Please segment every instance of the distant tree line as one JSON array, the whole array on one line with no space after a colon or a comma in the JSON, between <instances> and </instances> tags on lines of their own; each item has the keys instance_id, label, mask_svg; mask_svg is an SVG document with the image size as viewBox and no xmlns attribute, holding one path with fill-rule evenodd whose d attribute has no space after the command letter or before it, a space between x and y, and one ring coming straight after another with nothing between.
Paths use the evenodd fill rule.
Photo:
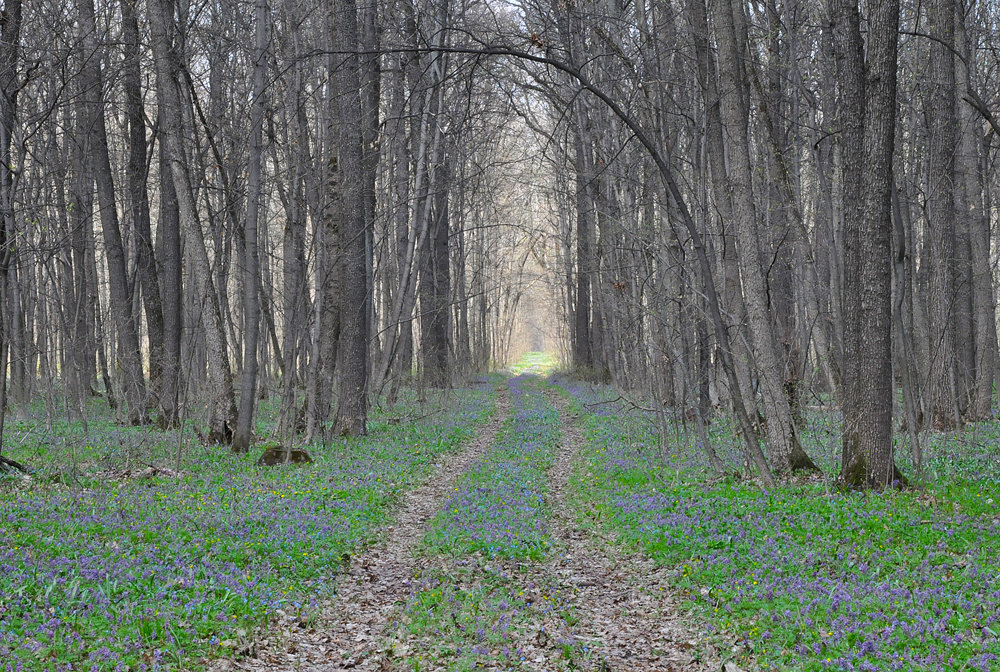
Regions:
<instances>
[{"instance_id":1,"label":"distant tree line","mask_svg":"<svg viewBox=\"0 0 1000 672\"><path fill-rule=\"evenodd\" d=\"M721 408L734 420L747 458L766 484L813 464L800 442L804 405L837 405L844 411L842 480L852 487L882 487L900 479L893 457L894 418L902 421L919 470L921 429L948 429L992 417L998 380L993 187L996 181L997 9L991 3L734 0L529 0L514 9L471 0L214 0L4 1L0 14L0 371L0 437L7 407L43 406L45 414L86 420L88 400L99 394L124 422L172 427L190 417L209 440L243 451L253 442L257 402L268 391L280 397L279 432L285 439L364 434L372 398L396 395L403 383L438 388L508 359L519 318L543 324L579 373L604 378L657 400L663 419L692 419L715 467L724 472L704 429Z\"/></svg>"},{"instance_id":2,"label":"distant tree line","mask_svg":"<svg viewBox=\"0 0 1000 672\"><path fill-rule=\"evenodd\" d=\"M371 394L394 393L416 373L421 384L438 387L504 358L519 286L499 279L528 255L518 241L532 232L496 228L507 215L496 191L504 185L496 165L512 134L507 105L495 94L499 73L489 63L459 77L472 61L439 51L463 8L442 4L359 5L355 2L176 2L169 0L58 3L13 0L2 7L2 251L4 408L44 402L46 413L86 419L87 400L98 394L125 422L173 427L187 416L201 423L206 440L245 450L251 441L258 397L267 389L280 393L282 435L363 434Z\"/></svg>"}]
</instances>

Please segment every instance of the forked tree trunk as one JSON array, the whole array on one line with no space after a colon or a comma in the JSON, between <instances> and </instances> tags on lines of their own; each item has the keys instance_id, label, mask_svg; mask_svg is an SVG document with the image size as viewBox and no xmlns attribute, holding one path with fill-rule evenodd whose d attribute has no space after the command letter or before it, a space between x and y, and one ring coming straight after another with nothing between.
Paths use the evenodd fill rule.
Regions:
<instances>
[{"instance_id":1,"label":"forked tree trunk","mask_svg":"<svg viewBox=\"0 0 1000 672\"><path fill-rule=\"evenodd\" d=\"M93 162L98 194L99 212L103 233L110 291L110 307L118 337L118 361L122 369L124 392L129 423L142 424L147 421L147 396L138 334L132 312L132 302L129 287L126 254L121 236L112 168L110 161L103 95L103 79L100 63L100 51L97 40L93 0L78 0L77 6L84 60L82 71L85 107L90 124L90 158Z\"/></svg>"},{"instance_id":2,"label":"forked tree trunk","mask_svg":"<svg viewBox=\"0 0 1000 672\"><path fill-rule=\"evenodd\" d=\"M747 400L747 393L753 389L751 378L751 358L745 332L746 313L741 290L737 256L735 252L736 243L732 231L734 224L732 203L726 180L726 151L720 111L720 100L716 76L715 62L709 47L709 31L706 0L692 0L689 6L689 14L693 31L699 83L705 108L707 161L710 173L715 207L721 219L721 251L724 276L723 303L730 320L726 326L733 349L733 361L736 368L735 376L739 389L730 390L730 400L736 394ZM753 403L753 417L757 415L755 403Z\"/></svg>"},{"instance_id":3,"label":"forked tree trunk","mask_svg":"<svg viewBox=\"0 0 1000 672\"><path fill-rule=\"evenodd\" d=\"M141 46L136 9L136 0L121 0L122 22L122 36L124 45L123 82L128 122L129 152L127 170L127 184L129 196L129 214L137 255L137 274L146 318L149 347L149 379L151 400L163 410L159 397L163 384L162 377L164 350L164 326L159 281L156 266L150 220L150 207L147 183L146 129L140 64Z\"/></svg>"}]
</instances>

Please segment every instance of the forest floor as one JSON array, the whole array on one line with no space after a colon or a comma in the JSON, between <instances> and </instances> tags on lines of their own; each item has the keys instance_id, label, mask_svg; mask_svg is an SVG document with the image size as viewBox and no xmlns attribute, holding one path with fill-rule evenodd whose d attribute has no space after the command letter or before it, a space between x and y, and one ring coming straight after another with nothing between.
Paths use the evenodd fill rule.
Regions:
<instances>
[{"instance_id":1,"label":"forest floor","mask_svg":"<svg viewBox=\"0 0 1000 672\"><path fill-rule=\"evenodd\" d=\"M469 388L419 399L414 393L372 415L370 437L309 447L314 465L261 468L249 457L194 444L191 435L123 427L94 415L86 428L27 416L10 422L9 456L37 468L32 478L4 477L0 486L0 670L363 670L383 672L492 669L497 670L992 670L1000 664L1000 557L1000 484L1000 422L984 423L950 435L927 435L928 471L920 488L865 495L838 492L829 476L803 478L766 493L750 481L712 479L694 433L678 422L665 437L651 416L606 387L540 375L538 361L527 360L510 378L492 375ZM810 411L802 437L827 474L836 473L837 418L828 411ZM741 459L726 423L717 421L709 434L722 458L737 469ZM908 471L906 447L900 446L899 465Z\"/></svg>"},{"instance_id":2,"label":"forest floor","mask_svg":"<svg viewBox=\"0 0 1000 672\"><path fill-rule=\"evenodd\" d=\"M383 670L383 637L393 621L399 604L405 604L418 571L414 554L425 533L427 524L454 489L458 477L491 446L510 407L506 392L500 392L494 415L458 453L446 456L422 485L406 494L382 536L376 543L353 556L337 575L334 595L310 621L294 620L276 632L266 633L252 645L256 655L235 661L224 659L215 661L212 670L325 670L340 669Z\"/></svg>"},{"instance_id":3,"label":"forest floor","mask_svg":"<svg viewBox=\"0 0 1000 672\"><path fill-rule=\"evenodd\" d=\"M467 555L464 543L427 546L424 538L434 529L434 517L459 488L459 479L483 463L502 429L511 430L512 410L507 391L501 387L494 416L458 454L448 456L423 485L406 495L381 541L353 556L349 566L337 575L335 595L310 622L295 622L255 642L241 658L216 660L209 668L215 672L281 670L306 672L470 669L595 670L681 670L720 669L697 659L706 646L686 623L669 591L664 591L663 572L652 561L616 550L595 528L581 529L577 502L572 502L571 477L585 441L565 402L535 382L522 385L535 400L521 400L520 407L556 402L559 429L553 461L546 467L548 537L543 554L521 553L515 535L511 547L495 543L489 556L477 549ZM535 595L535 601L495 599L497 593L505 595L512 584ZM428 624L414 618L411 612L429 606L435 613ZM452 622L442 631L440 619ZM517 452L517 434L510 441Z\"/></svg>"}]
</instances>

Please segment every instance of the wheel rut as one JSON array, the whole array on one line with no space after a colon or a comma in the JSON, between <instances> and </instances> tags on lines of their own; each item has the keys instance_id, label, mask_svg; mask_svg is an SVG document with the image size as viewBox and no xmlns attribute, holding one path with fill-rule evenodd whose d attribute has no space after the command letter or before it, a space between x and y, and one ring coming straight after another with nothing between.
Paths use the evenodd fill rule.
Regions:
<instances>
[{"instance_id":1,"label":"wheel rut","mask_svg":"<svg viewBox=\"0 0 1000 672\"><path fill-rule=\"evenodd\" d=\"M606 671L630 670L679 672L720 669L711 647L707 647L678 610L677 601L668 587L669 568L657 567L652 560L618 550L595 531L581 529L570 494L575 462L586 443L578 423L568 410L565 400L554 398L562 420L563 437L557 459L550 472L552 510L551 533L560 549L552 559L549 570L555 577L563 604L570 607L577 619L570 631L575 640L586 644L589 654L577 668Z\"/></svg>"},{"instance_id":2,"label":"wheel rut","mask_svg":"<svg viewBox=\"0 0 1000 672\"><path fill-rule=\"evenodd\" d=\"M505 388L497 397L495 413L460 453L443 456L436 470L422 485L406 494L382 540L359 553L336 578L336 595L322 609L318 617L306 623L290 619L277 626L278 631L266 633L253 644L243 649L241 658L213 660L210 669L214 672L229 670L335 672L341 670L369 671L384 669L379 643L412 592L412 579L417 573L415 551L426 533L428 522L453 492L458 476L489 449L510 409L508 393Z\"/></svg>"},{"instance_id":3,"label":"wheel rut","mask_svg":"<svg viewBox=\"0 0 1000 672\"><path fill-rule=\"evenodd\" d=\"M572 501L572 479L577 461L587 443L578 422L562 399L552 394L554 404L559 410L563 433L555 460L549 471L550 533L554 543L548 558L541 562L518 562L509 567L525 584L558 597L559 614L572 614L571 620L552 611L537 620L538 629L523 632L517 647L523 654L521 669L545 672L560 670L699 672L719 669L718 656L680 612L677 598L668 587L670 570L637 554L622 551L593 528L584 529L579 523L577 502ZM210 670L335 672L341 670L378 671L406 669L405 660L388 658L384 648L426 565L441 564L430 558L418 559L417 552L431 519L453 492L459 476L490 449L511 407L506 389L498 397L494 415L460 453L444 457L436 471L424 484L406 494L382 540L357 555L336 578L336 596L323 606L318 617L307 623L288 619L241 652L241 658L213 660ZM571 643L574 654L567 659L560 644ZM502 669L488 664L483 669Z\"/></svg>"}]
</instances>

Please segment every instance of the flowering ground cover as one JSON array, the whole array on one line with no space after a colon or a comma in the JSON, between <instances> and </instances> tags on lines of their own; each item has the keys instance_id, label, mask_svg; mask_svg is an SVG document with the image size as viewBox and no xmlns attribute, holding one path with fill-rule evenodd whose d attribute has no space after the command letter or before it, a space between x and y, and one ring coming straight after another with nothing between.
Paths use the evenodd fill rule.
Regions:
<instances>
[{"instance_id":1,"label":"flowering ground cover","mask_svg":"<svg viewBox=\"0 0 1000 672\"><path fill-rule=\"evenodd\" d=\"M551 397L555 386L531 374L549 364L537 357L508 382L511 409L489 447L452 486L441 486L428 512L445 502L431 522L415 563L402 568L413 580L412 594L388 636L391 670L562 669L600 665L601 638L586 628L591 609L568 598L565 521L599 525L619 544L656 559L695 622L705 622L746 667L780 670L1000 670L1000 511L1000 424L972 425L961 433L930 436L925 480L919 489L865 494L840 493L830 477L801 479L767 494L748 482L712 478L693 427L677 424L662 438L653 419L604 387L557 380L575 418L565 431ZM456 450L490 413L498 380L456 393L434 414L412 398L374 417L371 437L311 449L315 465L260 469L250 457L188 443L191 435L163 434L93 420L86 431L65 422L39 432L26 422L14 423L15 457L40 469L30 486L12 477L0 482L0 670L194 670L212 656L230 655L279 619L309 620L333 590L335 573L381 532L401 494L425 478L439 455ZM835 414L808 410L804 444L830 475L840 447ZM738 471L742 460L726 421L720 417L707 432L719 456ZM170 465L181 473L122 478L147 464ZM904 446L898 462L913 477ZM573 447L582 449L570 469Z\"/></svg>"},{"instance_id":2,"label":"flowering ground cover","mask_svg":"<svg viewBox=\"0 0 1000 672\"><path fill-rule=\"evenodd\" d=\"M527 569L543 560L551 547L547 521L549 514L547 469L551 466L562 431L558 412L546 395L547 385L537 377L525 375L510 379L511 415L501 429L491 450L460 479L455 492L432 522L424 547L426 562L415 583L414 593L405 610L404 621L409 641L419 641L420 655L409 655L408 670L434 669L441 664L451 670L481 669L483 665L536 669L520 645L527 633L544 633L546 620L573 620L559 603L555 588L542 576ZM573 644L567 641L567 661Z\"/></svg>"},{"instance_id":3,"label":"flowering ground cover","mask_svg":"<svg viewBox=\"0 0 1000 672\"><path fill-rule=\"evenodd\" d=\"M480 551L489 556L524 557L540 558L548 547L545 494L547 487L546 470L551 464L560 433L560 416L541 390L541 380L526 376L512 378L509 383L511 416L501 429L491 450L461 478L456 491L432 523L427 543L433 548L454 554Z\"/></svg>"},{"instance_id":4,"label":"flowering ground cover","mask_svg":"<svg viewBox=\"0 0 1000 672\"><path fill-rule=\"evenodd\" d=\"M257 454L237 457L222 449L193 446L186 451L179 478L157 477L141 480L109 480L104 466L121 462L121 447L99 440L109 434L142 431L90 426L87 444L73 449L80 472L69 486L39 482L30 487L6 485L0 517L0 670L141 670L196 669L204 656L225 655L256 628L275 618L309 618L310 607L330 593L334 573L354 550L376 537L400 494L427 476L437 455L458 449L492 410L492 386L453 393L444 411L412 422L390 422L390 417L426 415L423 409L402 407L373 418L369 438L310 448L315 465L261 469L254 464ZM161 464L175 455L177 437L144 445L142 459ZM68 440L41 447L23 447L38 466L40 458L54 463L67 457L56 448L72 445Z\"/></svg>"},{"instance_id":5,"label":"flowering ground cover","mask_svg":"<svg viewBox=\"0 0 1000 672\"><path fill-rule=\"evenodd\" d=\"M996 550L1000 547L1000 465L995 424L972 427L963 435L936 436L927 449L929 478L925 489L866 494L839 493L828 480L797 483L766 494L748 483L710 481L700 449L682 432L662 444L651 419L626 408L606 389L563 383L563 389L582 417L588 441L573 481L582 516L592 516L622 541L674 569L674 586L689 596L689 607L728 637L734 637L745 658L762 669L829 670L991 670L1000 668L1000 559ZM828 420L812 420L805 441L821 464L832 465L840 443ZM712 431L717 450L737 468L740 460L721 420Z\"/></svg>"}]
</instances>

